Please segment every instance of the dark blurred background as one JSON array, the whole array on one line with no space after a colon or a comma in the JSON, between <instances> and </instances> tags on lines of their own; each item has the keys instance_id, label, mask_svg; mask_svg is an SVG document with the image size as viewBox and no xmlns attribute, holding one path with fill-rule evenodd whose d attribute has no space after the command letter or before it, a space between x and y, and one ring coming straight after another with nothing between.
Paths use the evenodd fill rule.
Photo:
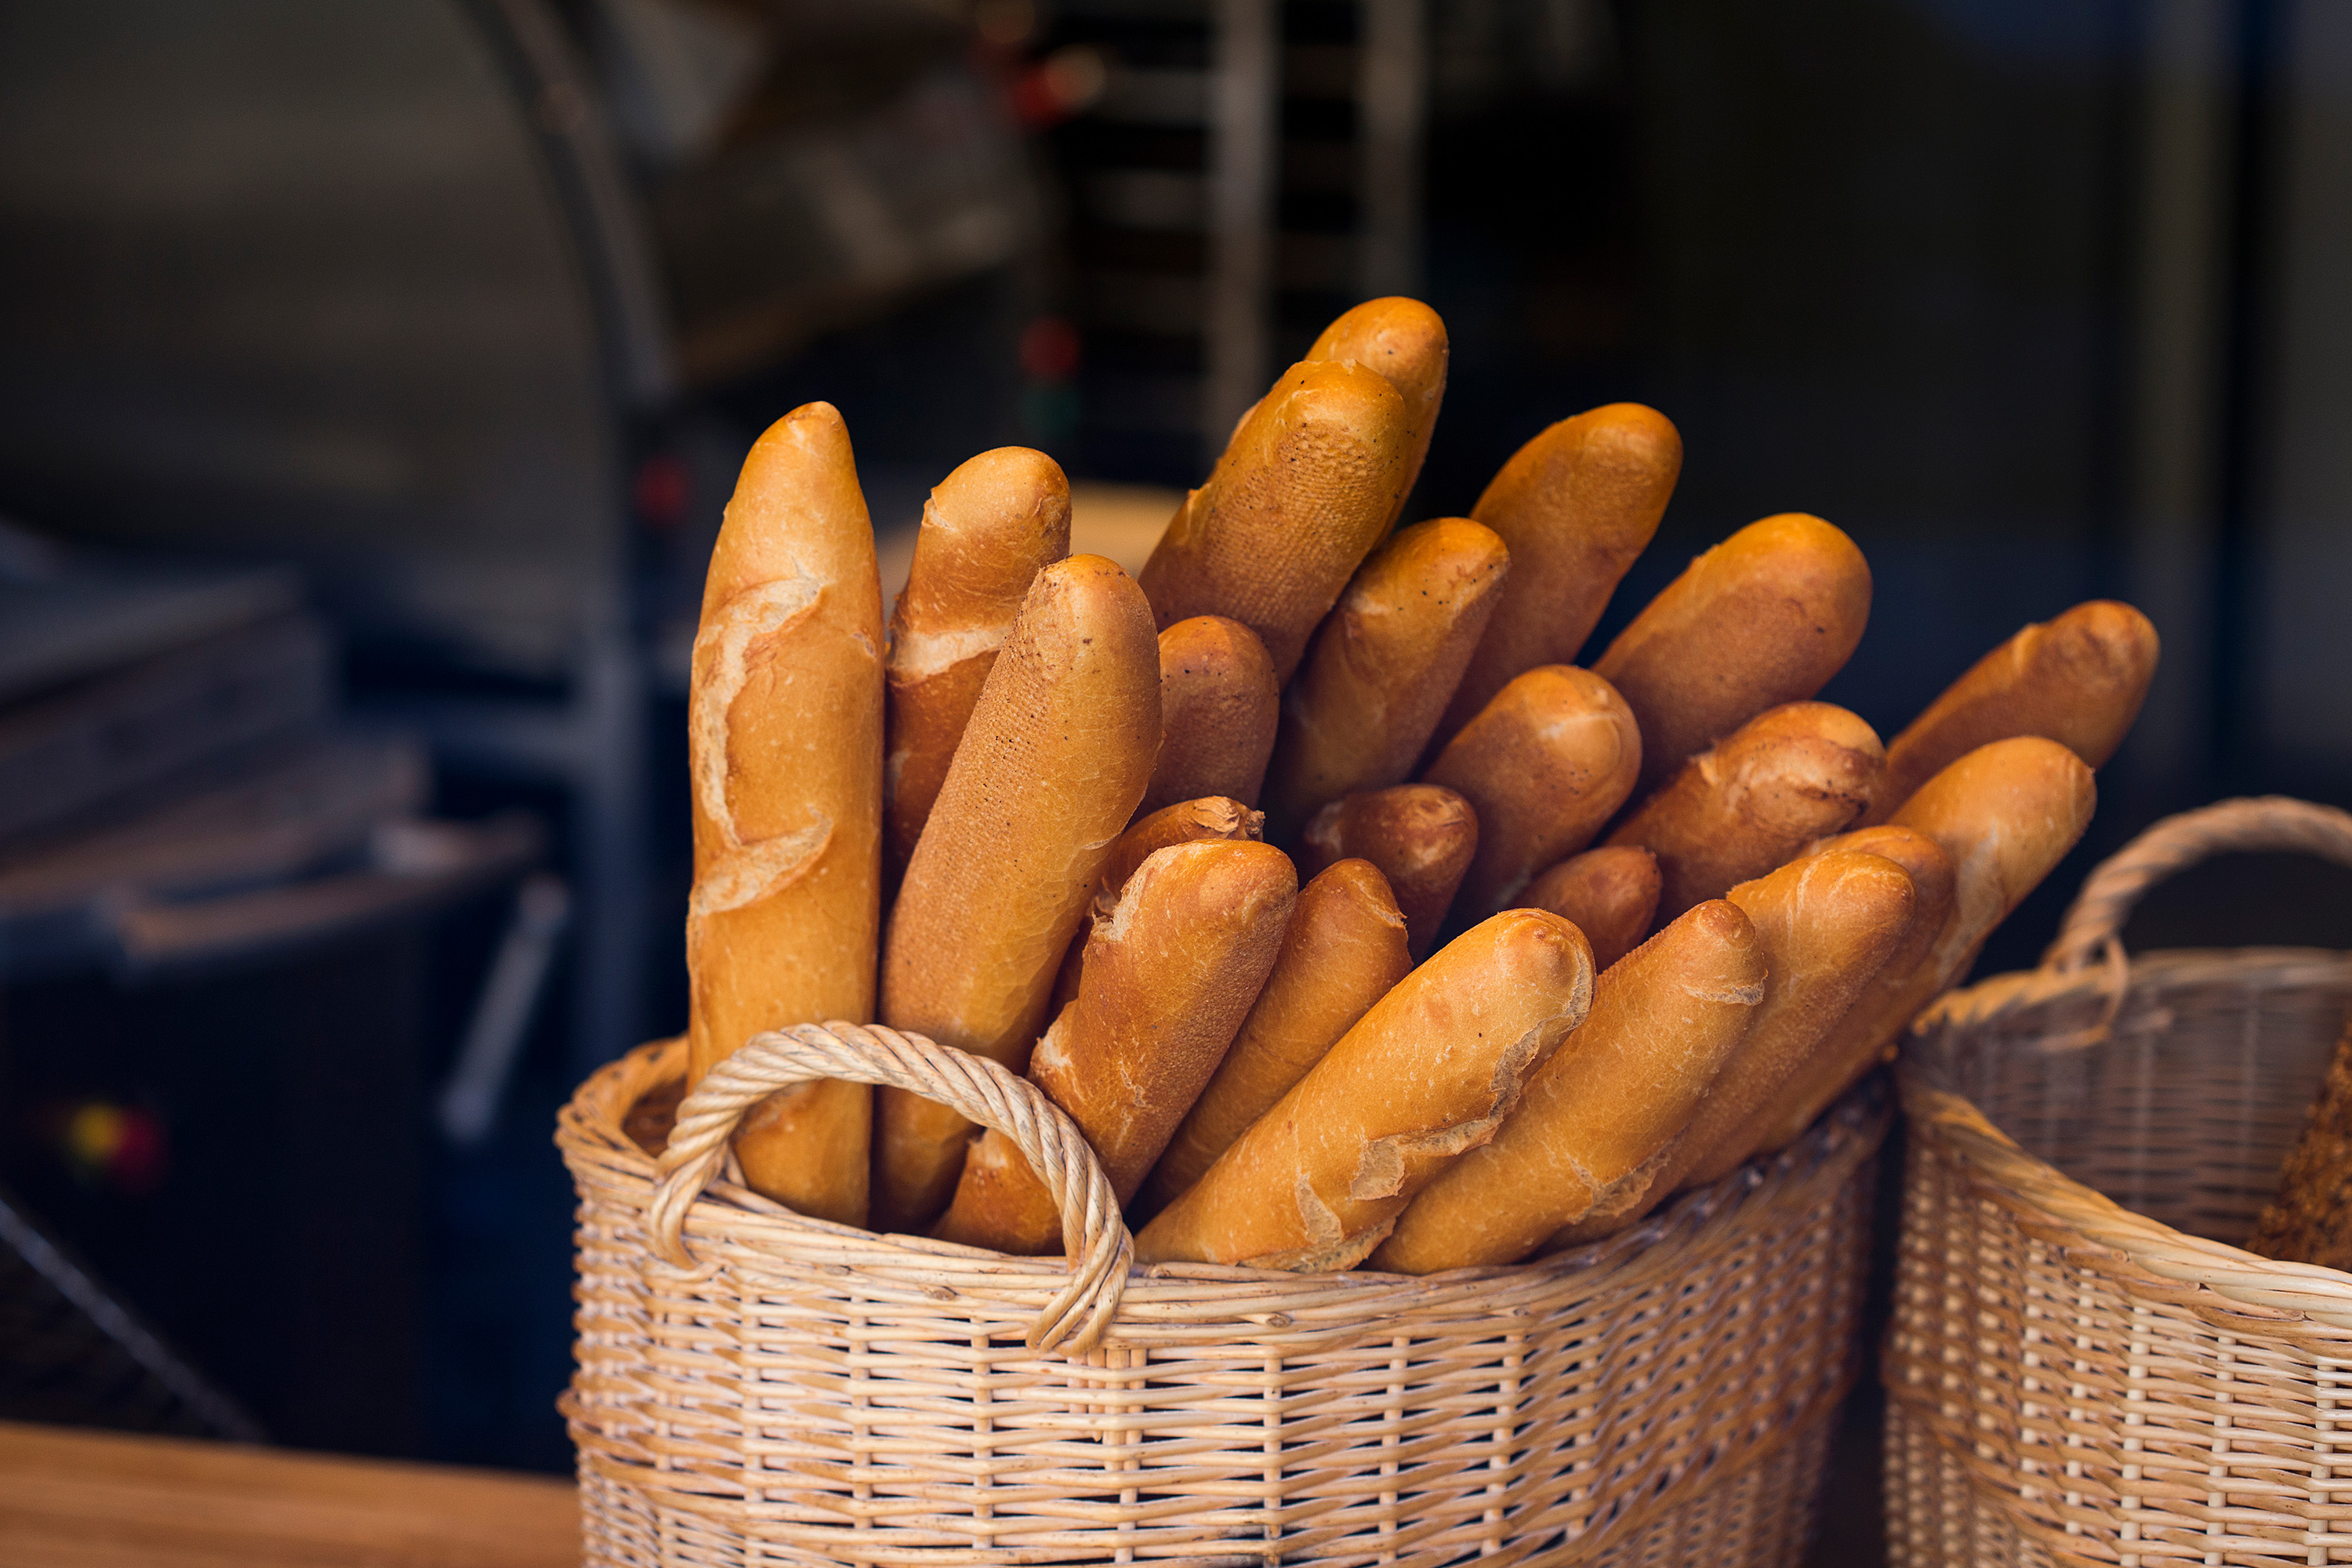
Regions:
<instances>
[{"instance_id":1,"label":"dark blurred background","mask_svg":"<svg viewBox=\"0 0 2352 1568\"><path fill-rule=\"evenodd\" d=\"M2 1393L8 1411L557 1470L570 1460L551 1401L568 1369L568 1188L548 1133L569 1087L624 1047L683 1026L684 666L703 564L740 456L764 423L816 396L845 413L891 574L930 484L986 446L1040 445L1078 479L1081 536L1132 562L1258 390L1340 309L1380 292L1420 293L1451 326L1452 382L1413 513L1465 512L1499 462L1547 424L1605 400L1649 401L1679 424L1688 457L1675 504L1599 634L1605 638L1697 550L1765 513L1818 511L1860 541L1877 575L1872 630L1830 692L1890 735L1953 676L2016 628L2093 595L2132 599L2158 624L2164 664L2085 846L1993 942L1985 971L2032 963L2086 866L2162 814L2230 793L2352 796L2352 10L2320 0L577 0L218 1L0 5L0 1223L13 1342L47 1347ZM2258 861L2199 873L2135 925L2137 943L2352 941L2334 874Z\"/></svg>"}]
</instances>

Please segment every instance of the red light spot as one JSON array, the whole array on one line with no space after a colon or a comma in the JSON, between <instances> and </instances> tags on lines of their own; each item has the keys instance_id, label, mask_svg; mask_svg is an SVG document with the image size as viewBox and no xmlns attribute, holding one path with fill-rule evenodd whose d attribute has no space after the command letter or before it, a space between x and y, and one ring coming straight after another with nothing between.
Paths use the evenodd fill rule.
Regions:
<instances>
[{"instance_id":1,"label":"red light spot","mask_svg":"<svg viewBox=\"0 0 2352 1568\"><path fill-rule=\"evenodd\" d=\"M1031 321L1024 331L1019 344L1020 363L1024 373L1033 379L1054 381L1066 379L1076 372L1080 360L1080 340L1076 330L1068 321L1056 317L1042 317Z\"/></svg>"},{"instance_id":2,"label":"red light spot","mask_svg":"<svg viewBox=\"0 0 2352 1568\"><path fill-rule=\"evenodd\" d=\"M657 455L646 458L639 466L632 488L634 508L647 525L666 531L684 524L691 493L690 478L683 462L670 455Z\"/></svg>"}]
</instances>

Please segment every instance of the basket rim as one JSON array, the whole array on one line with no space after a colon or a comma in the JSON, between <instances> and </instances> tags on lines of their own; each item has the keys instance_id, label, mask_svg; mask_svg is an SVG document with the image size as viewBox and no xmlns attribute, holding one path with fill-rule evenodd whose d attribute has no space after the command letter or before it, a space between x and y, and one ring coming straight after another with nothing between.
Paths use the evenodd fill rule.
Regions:
<instances>
[{"instance_id":1,"label":"basket rim","mask_svg":"<svg viewBox=\"0 0 2352 1568\"><path fill-rule=\"evenodd\" d=\"M2192 1236L2123 1205L2020 1147L1956 1087L1957 1064L1988 1024L2089 999L2104 1002L2108 1018L2129 1001L2220 979L2301 986L2324 976L2352 982L2352 952L2302 947L2252 947L2234 949L2178 949L2134 955L2116 967L2060 969L2053 965L2001 974L1945 995L1921 1014L1906 1035L1895 1075L1903 1112L1916 1129L1945 1144L1968 1168L1971 1186L2008 1206L2025 1208L2162 1279L2203 1289L2268 1317L2285 1313L2340 1331L2352 1331L2352 1272L2267 1258L2236 1247ZM2039 1047L2053 1054L2097 1048L2108 1037L2105 1026L2055 1032Z\"/></svg>"},{"instance_id":2,"label":"basket rim","mask_svg":"<svg viewBox=\"0 0 2352 1568\"><path fill-rule=\"evenodd\" d=\"M1892 1097L1873 1073L1788 1148L1753 1160L1713 1184L1692 1190L1613 1237L1524 1262L1459 1269L1419 1277L1362 1270L1302 1273L1202 1263L1132 1265L1103 1348L1150 1343L1171 1336L1192 1341L1212 1323L1244 1323L1256 1336L1352 1332L1372 1317L1453 1310L1517 1320L1554 1309L1560 1290L1588 1278L1618 1290L1681 1271L1689 1257L1738 1231L1743 1216L1760 1214L1831 1166L1843 1167L1875 1152L1893 1117ZM1069 1280L1065 1258L1017 1257L919 1236L883 1234L804 1216L724 1178L713 1181L687 1210L686 1236L761 1248L762 1239L787 1242L805 1259L936 1297L942 1275L954 1275L954 1292L1026 1314ZM597 1177L642 1190L641 1213L659 1181L656 1162L627 1136L621 1121L642 1095L684 1072L683 1037L643 1044L590 1075L559 1113L555 1142L577 1182Z\"/></svg>"}]
</instances>

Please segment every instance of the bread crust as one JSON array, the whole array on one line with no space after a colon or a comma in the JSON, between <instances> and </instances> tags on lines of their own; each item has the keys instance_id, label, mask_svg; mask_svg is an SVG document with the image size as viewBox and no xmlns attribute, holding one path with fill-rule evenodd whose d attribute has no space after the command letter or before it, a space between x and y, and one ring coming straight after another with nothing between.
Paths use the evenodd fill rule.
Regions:
<instances>
[{"instance_id":1,"label":"bread crust","mask_svg":"<svg viewBox=\"0 0 2352 1568\"><path fill-rule=\"evenodd\" d=\"M1352 363L1380 374L1398 394L1403 405L1408 460L1387 525L1392 529L1413 489L1428 451L1445 387L1450 356L1447 332L1437 312L1420 300L1396 295L1365 301L1335 319L1311 345L1306 359Z\"/></svg>"},{"instance_id":2,"label":"bread crust","mask_svg":"<svg viewBox=\"0 0 2352 1568\"><path fill-rule=\"evenodd\" d=\"M1480 829L1475 814L1459 793L1434 784L1407 784L1350 796L1328 804L1307 825L1298 854L1303 872L1312 878L1346 858L1362 858L1381 872L1406 922L1409 952L1416 961L1430 952L1477 848Z\"/></svg>"},{"instance_id":3,"label":"bread crust","mask_svg":"<svg viewBox=\"0 0 2352 1568\"><path fill-rule=\"evenodd\" d=\"M1113 562L1081 554L1040 570L991 673L903 881L886 931L879 1006L884 1023L1022 1068L1043 1020L1057 964L1087 908L1109 850L1142 797L1160 744L1157 640L1141 592ZM896 1230L925 1227L950 1198L971 1128L960 1117L910 1093L887 1089L878 1099L875 1191L877 1224Z\"/></svg>"},{"instance_id":4,"label":"bread crust","mask_svg":"<svg viewBox=\"0 0 2352 1568\"><path fill-rule=\"evenodd\" d=\"M1366 560L1313 639L1304 664L1284 697L1266 804L1276 837L1286 843L1315 811L1343 795L1392 785L1411 776L1448 698L1492 614L1508 574L1509 553L1494 531L1465 519L1442 517L1403 529Z\"/></svg>"},{"instance_id":5,"label":"bread crust","mask_svg":"<svg viewBox=\"0 0 2352 1568\"><path fill-rule=\"evenodd\" d=\"M1105 858L1087 909L1092 919L1106 919L1136 869L1155 851L1173 845L1212 839L1255 841L1262 837L1264 816L1226 796L1182 801L1141 816L1115 840ZM1055 1019L1077 994L1089 925L1083 918L1060 963L1045 1017Z\"/></svg>"},{"instance_id":6,"label":"bread crust","mask_svg":"<svg viewBox=\"0 0 2352 1568\"><path fill-rule=\"evenodd\" d=\"M1511 552L1514 567L1497 607L1447 706L1436 735L1442 742L1465 725L1511 678L1543 664L1574 664L1621 579L1654 537L1680 472L1683 444L1674 426L1656 411L1637 404L1612 404L1552 425L1523 446L1500 469L1472 509L1472 517L1496 531Z\"/></svg>"},{"instance_id":7,"label":"bread crust","mask_svg":"<svg viewBox=\"0 0 2352 1568\"><path fill-rule=\"evenodd\" d=\"M1223 616L1202 616L1181 620L1159 634L1164 740L1141 810L1147 814L1174 803L1208 796L1225 796L1255 807L1276 736L1280 693L1272 662L1257 636L1239 622Z\"/></svg>"},{"instance_id":8,"label":"bread crust","mask_svg":"<svg viewBox=\"0 0 2352 1568\"><path fill-rule=\"evenodd\" d=\"M1641 769L1644 742L1629 707L1608 681L1592 672L1563 665L1547 665L1525 672L1510 680L1446 746L1423 773L1423 782L1452 788L1468 800L1478 819L1479 845L1456 900L1461 916L1475 919L1516 902L1534 874L1585 848L1630 795Z\"/></svg>"},{"instance_id":9,"label":"bread crust","mask_svg":"<svg viewBox=\"0 0 2352 1568\"><path fill-rule=\"evenodd\" d=\"M1784 513L1752 523L1698 557L1620 633L1591 668L1619 689L1641 725L1645 750L1641 788L1649 789L1755 716L1773 707L1812 698L1844 664L1863 636L1871 601L1872 576L1861 552L1843 531L1816 516Z\"/></svg>"},{"instance_id":10,"label":"bread crust","mask_svg":"<svg viewBox=\"0 0 2352 1568\"><path fill-rule=\"evenodd\" d=\"M1381 1241L1417 1193L1462 1154L1490 1139L1520 1099L1522 1087L1585 1016L1593 994L1589 946L1571 924L1544 911L1513 910L1474 928L1391 989L1321 1059L1136 1237L1140 1262L1193 1260L1309 1271L1349 1268Z\"/></svg>"},{"instance_id":11,"label":"bread crust","mask_svg":"<svg viewBox=\"0 0 2352 1568\"><path fill-rule=\"evenodd\" d=\"M1272 970L1219 1068L1177 1129L1144 1185L1132 1218L1147 1218L1189 1188L1253 1121L1274 1105L1374 1004L1411 971L1404 919L1381 872L1362 858L1345 858L1317 874L1301 889Z\"/></svg>"},{"instance_id":12,"label":"bread crust","mask_svg":"<svg viewBox=\"0 0 2352 1568\"><path fill-rule=\"evenodd\" d=\"M1657 918L1664 921L1784 864L1813 839L1845 829L1867 807L1883 773L1884 753L1871 727L1846 710L1820 702L1794 702L1759 714L1714 748L1687 762L1666 784L1636 806L1610 836L1608 844L1646 847L1656 856L1663 879Z\"/></svg>"},{"instance_id":13,"label":"bread crust","mask_svg":"<svg viewBox=\"0 0 2352 1568\"><path fill-rule=\"evenodd\" d=\"M1662 884L1655 856L1637 845L1601 846L1570 857L1536 877L1519 897L1523 906L1546 909L1577 924L1592 945L1596 966L1604 971L1643 942L1654 927Z\"/></svg>"},{"instance_id":14,"label":"bread crust","mask_svg":"<svg viewBox=\"0 0 2352 1568\"><path fill-rule=\"evenodd\" d=\"M796 1023L873 1017L875 947L880 915L883 691L881 610L873 538L845 424L829 404L799 407L767 429L749 453L712 554L691 666L688 732L695 871L686 929L689 986L689 1081L695 1081L756 1033ZM855 1226L866 1221L869 1094L865 1086L825 1080L771 1096L748 1116L734 1143L751 1186L803 1214Z\"/></svg>"}]
</instances>

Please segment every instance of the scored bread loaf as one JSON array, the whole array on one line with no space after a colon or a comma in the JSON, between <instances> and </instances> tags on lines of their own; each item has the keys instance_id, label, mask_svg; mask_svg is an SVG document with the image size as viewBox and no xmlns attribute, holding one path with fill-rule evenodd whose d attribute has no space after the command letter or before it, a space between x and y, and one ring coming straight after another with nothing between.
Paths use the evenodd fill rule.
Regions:
<instances>
[{"instance_id":1,"label":"scored bread loaf","mask_svg":"<svg viewBox=\"0 0 2352 1568\"><path fill-rule=\"evenodd\" d=\"M1478 847L1456 899L1463 917L1475 920L1515 902L1534 874L1584 848L1626 800L1641 770L1643 742L1631 710L1608 681L1591 672L1566 665L1546 665L1516 676L1450 741L1423 773L1423 782L1454 789L1470 803L1478 823Z\"/></svg>"},{"instance_id":2,"label":"scored bread loaf","mask_svg":"<svg viewBox=\"0 0 2352 1568\"><path fill-rule=\"evenodd\" d=\"M1096 921L1087 943L1080 993L1038 1041L1027 1074L1084 1131L1122 1205L1131 1197L1226 1053L1275 962L1298 890L1291 863L1279 850L1257 842L1205 841L1160 848L1137 869L1108 915ZM1055 1251L1061 1238L1061 1221L1049 1192L1008 1136L991 1130L973 1143L950 1208L933 1234L942 1239L1021 1255Z\"/></svg>"},{"instance_id":3,"label":"scored bread loaf","mask_svg":"<svg viewBox=\"0 0 2352 1568\"><path fill-rule=\"evenodd\" d=\"M1348 857L1367 860L1383 875L1406 921L1409 951L1416 961L1429 952L1477 847L1479 828L1475 814L1458 793L1434 784L1408 784L1347 797L1325 806L1309 823L1299 845L1302 871L1311 877Z\"/></svg>"},{"instance_id":4,"label":"scored bread loaf","mask_svg":"<svg viewBox=\"0 0 2352 1568\"><path fill-rule=\"evenodd\" d=\"M1499 470L1472 510L1471 517L1496 531L1511 553L1512 570L1496 609L1446 708L1436 736L1442 743L1469 721L1511 678L1543 664L1574 664L1622 577L1653 539L1679 475L1683 446L1675 426L1654 409L1614 403L1554 424L1524 445Z\"/></svg>"},{"instance_id":5,"label":"scored bread loaf","mask_svg":"<svg viewBox=\"0 0 2352 1568\"><path fill-rule=\"evenodd\" d=\"M1861 552L1843 531L1815 516L1785 513L1748 525L1700 556L1613 639L1591 668L1616 687L1637 718L1645 744L1641 786L1647 790L1759 712L1811 697L1843 666L1862 637L1871 603L1871 575Z\"/></svg>"},{"instance_id":6,"label":"scored bread loaf","mask_svg":"<svg viewBox=\"0 0 2352 1568\"><path fill-rule=\"evenodd\" d=\"M1869 821L1889 818L1927 779L1979 745L2014 735L2038 735L2063 743L2095 771L2112 756L2140 710L2155 671L2159 649L2156 629L2144 615L2129 605L2094 600L2075 606L2047 623L2028 626L1962 675L1887 745L1887 781Z\"/></svg>"},{"instance_id":7,"label":"scored bread loaf","mask_svg":"<svg viewBox=\"0 0 2352 1568\"><path fill-rule=\"evenodd\" d=\"M1430 445L1446 383L1449 357L1448 336L1439 314L1422 301L1402 296L1370 300L1346 311L1328 326L1307 353L1307 360L1349 363L1380 374L1399 395L1404 407L1408 460L1387 526L1392 528L1416 482Z\"/></svg>"},{"instance_id":8,"label":"scored bread loaf","mask_svg":"<svg viewBox=\"0 0 2352 1568\"><path fill-rule=\"evenodd\" d=\"M1229 616L1203 616L1179 621L1158 635L1164 742L1140 811L1148 814L1170 804L1212 796L1227 797L1255 807L1276 738L1280 689L1269 658L1256 635Z\"/></svg>"},{"instance_id":9,"label":"scored bread loaf","mask_svg":"<svg viewBox=\"0 0 2352 1568\"><path fill-rule=\"evenodd\" d=\"M1404 921L1385 879L1369 861L1345 858L1315 875L1301 889L1272 971L1214 1075L1175 1131L1141 1191L1139 1215L1155 1213L1192 1185L1242 1131L1276 1103L1378 1000L1412 971Z\"/></svg>"},{"instance_id":10,"label":"scored bread loaf","mask_svg":"<svg viewBox=\"0 0 2352 1568\"><path fill-rule=\"evenodd\" d=\"M1603 971L1641 943L1653 928L1662 885L1656 857L1639 846L1612 845L1587 850L1565 859L1534 879L1520 896L1522 906L1545 909L1576 923L1592 945L1596 967Z\"/></svg>"},{"instance_id":11,"label":"scored bread loaf","mask_svg":"<svg viewBox=\"0 0 2352 1568\"><path fill-rule=\"evenodd\" d=\"M1309 361L1293 366L1244 419L1207 481L1181 505L1139 576L1160 628L1198 615L1225 615L1246 625L1264 643L1279 681L1286 682L1300 660L1308 637L1390 523L1411 458L1408 417L1402 400L1381 374L1352 364Z\"/></svg>"},{"instance_id":12,"label":"scored bread loaf","mask_svg":"<svg viewBox=\"0 0 2352 1568\"><path fill-rule=\"evenodd\" d=\"M1521 1087L1584 1018L1593 993L1589 946L1571 924L1544 911L1512 910L1467 931L1389 991L1319 1061L1136 1237L1139 1262L1202 1261L1307 1271L1349 1268L1383 1240L1399 1213L1449 1163L1494 1135L1521 1099Z\"/></svg>"},{"instance_id":13,"label":"scored bread loaf","mask_svg":"<svg viewBox=\"0 0 2352 1568\"><path fill-rule=\"evenodd\" d=\"M1643 801L1609 835L1608 844L1645 847L1656 857L1663 879L1657 917L1661 921L1782 865L1811 841L1847 827L1866 807L1884 771L1884 753L1871 727L1843 708L1810 701L1784 704L1750 720L1715 747L1688 761L1665 785Z\"/></svg>"},{"instance_id":14,"label":"scored bread loaf","mask_svg":"<svg viewBox=\"0 0 2352 1568\"><path fill-rule=\"evenodd\" d=\"M923 510L907 584L892 613L887 661L886 854L891 874L902 873L940 788L973 706L1038 570L1069 553L1070 513L1067 479L1052 458L1026 447L1003 447L981 454L958 467L931 492Z\"/></svg>"},{"instance_id":15,"label":"scored bread loaf","mask_svg":"<svg viewBox=\"0 0 2352 1568\"><path fill-rule=\"evenodd\" d=\"M1711 900L1693 909L1600 976L1584 1026L1528 1081L1525 1096L1491 1142L1460 1158L1421 1193L1370 1261L1370 1268L1411 1274L1518 1261L1567 1225L1611 1214L1639 1195L1650 1163L1661 1160L1718 1070L1745 1036L1764 996L1765 958L1747 916L1727 901Z\"/></svg>"},{"instance_id":16,"label":"scored bread loaf","mask_svg":"<svg viewBox=\"0 0 2352 1568\"><path fill-rule=\"evenodd\" d=\"M695 872L687 921L689 1086L756 1034L798 1022L872 1019L880 906L883 724L882 618L873 536L845 424L832 405L817 402L794 410L761 435L747 458L712 553L691 664L688 731ZM750 1186L804 1215L856 1226L867 1218L868 1089L824 1079L768 1097L745 1118L734 1143Z\"/></svg>"},{"instance_id":17,"label":"scored bread loaf","mask_svg":"<svg viewBox=\"0 0 2352 1568\"><path fill-rule=\"evenodd\" d=\"M888 923L880 977L880 1012L885 1024L1021 1068L1041 1026L1058 963L1087 910L1108 854L1141 799L1160 742L1157 640L1140 589L1111 561L1080 554L1041 570L991 673L903 881ZM884 1229L925 1227L950 1199L971 1128L961 1117L908 1091L884 1089L876 1119L876 1219Z\"/></svg>"},{"instance_id":18,"label":"scored bread loaf","mask_svg":"<svg viewBox=\"0 0 2352 1568\"><path fill-rule=\"evenodd\" d=\"M1106 918L1135 870L1155 851L1173 845L1205 840L1258 840L1262 836L1264 816L1228 797L1209 797L1176 803L1139 818L1115 840L1105 857L1087 910L1094 918ZM1089 926L1083 921L1062 959L1045 1018L1053 1019L1077 994Z\"/></svg>"},{"instance_id":19,"label":"scored bread loaf","mask_svg":"<svg viewBox=\"0 0 2352 1568\"><path fill-rule=\"evenodd\" d=\"M1507 552L1492 531L1468 520L1443 517L1403 529L1367 560L1315 636L1303 667L1284 697L1266 800L1273 833L1286 843L1315 811L1343 795L1392 785L1409 777L1496 604L1510 564Z\"/></svg>"}]
</instances>

